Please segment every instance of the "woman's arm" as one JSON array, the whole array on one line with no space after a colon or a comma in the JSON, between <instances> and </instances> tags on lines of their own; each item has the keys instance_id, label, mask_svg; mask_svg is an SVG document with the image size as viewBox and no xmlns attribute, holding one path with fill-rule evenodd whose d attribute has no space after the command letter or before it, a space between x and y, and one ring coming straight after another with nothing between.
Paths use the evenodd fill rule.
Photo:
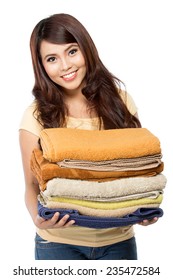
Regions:
<instances>
[{"instance_id":1,"label":"woman's arm","mask_svg":"<svg viewBox=\"0 0 173 280\"><path fill-rule=\"evenodd\" d=\"M32 152L34 148L39 148L38 140L39 138L35 135L25 130L21 129L19 133L19 140L22 158L25 182L25 200L26 206L31 216L33 221L36 226L43 229L50 228L68 227L74 223L74 221L67 222L67 220L69 216L65 215L62 219L57 222L57 221L59 217L59 212L55 213L53 217L49 220L45 220L38 215L37 204L38 202L37 197L39 193L39 185L30 168L30 161Z\"/></svg>"}]
</instances>

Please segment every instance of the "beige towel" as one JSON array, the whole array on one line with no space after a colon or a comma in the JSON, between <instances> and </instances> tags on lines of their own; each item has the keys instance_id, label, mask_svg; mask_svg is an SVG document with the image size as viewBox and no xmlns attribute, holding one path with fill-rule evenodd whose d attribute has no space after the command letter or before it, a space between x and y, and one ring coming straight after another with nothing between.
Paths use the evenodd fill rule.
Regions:
<instances>
[{"instance_id":1,"label":"beige towel","mask_svg":"<svg viewBox=\"0 0 173 280\"><path fill-rule=\"evenodd\" d=\"M61 167L70 168L76 168L88 170L103 171L130 171L143 170L151 168L154 168L160 165L162 156L161 154L157 154L155 155L151 155L143 157L135 158L131 158L123 159L125 158L120 159L116 159L107 161L91 161L77 160L65 159L62 161L56 163Z\"/></svg>"},{"instance_id":2,"label":"beige towel","mask_svg":"<svg viewBox=\"0 0 173 280\"><path fill-rule=\"evenodd\" d=\"M134 195L137 197L156 195L160 191L164 189L167 181L165 176L163 174L159 174L152 177L134 177L124 178L106 182L99 182L80 180L69 179L55 178L49 181L48 180L46 190L42 193L46 196L56 196L69 197L78 199L93 200L112 200L121 199L124 197L125 200L128 200L129 196Z\"/></svg>"}]
</instances>

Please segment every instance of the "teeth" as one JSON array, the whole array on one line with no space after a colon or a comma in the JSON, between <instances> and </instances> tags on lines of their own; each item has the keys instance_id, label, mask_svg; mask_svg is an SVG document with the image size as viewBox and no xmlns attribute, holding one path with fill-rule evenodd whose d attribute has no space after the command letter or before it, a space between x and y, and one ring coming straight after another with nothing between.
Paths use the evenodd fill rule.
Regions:
<instances>
[{"instance_id":1,"label":"teeth","mask_svg":"<svg viewBox=\"0 0 173 280\"><path fill-rule=\"evenodd\" d=\"M69 78L73 76L75 72L73 72L69 74L62 76L65 78Z\"/></svg>"}]
</instances>

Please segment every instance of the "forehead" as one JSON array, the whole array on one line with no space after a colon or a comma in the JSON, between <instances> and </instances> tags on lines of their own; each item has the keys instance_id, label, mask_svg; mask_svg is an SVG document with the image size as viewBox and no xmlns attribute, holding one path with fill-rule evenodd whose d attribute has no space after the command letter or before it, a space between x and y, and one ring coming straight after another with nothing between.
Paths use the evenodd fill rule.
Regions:
<instances>
[{"instance_id":1,"label":"forehead","mask_svg":"<svg viewBox=\"0 0 173 280\"><path fill-rule=\"evenodd\" d=\"M40 52L42 56L44 56L50 54L60 54L69 49L73 46L77 46L77 43L60 44L56 44L48 42L44 40L43 40L40 45Z\"/></svg>"}]
</instances>

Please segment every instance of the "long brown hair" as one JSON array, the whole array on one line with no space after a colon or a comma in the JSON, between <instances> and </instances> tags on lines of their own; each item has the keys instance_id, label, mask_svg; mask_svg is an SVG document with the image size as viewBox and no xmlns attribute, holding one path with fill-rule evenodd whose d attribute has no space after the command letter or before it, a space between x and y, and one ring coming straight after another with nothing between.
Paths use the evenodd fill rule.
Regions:
<instances>
[{"instance_id":1,"label":"long brown hair","mask_svg":"<svg viewBox=\"0 0 173 280\"><path fill-rule=\"evenodd\" d=\"M85 59L86 69L85 86L81 91L97 114L100 119L100 124L102 119L105 129L123 128L132 127L141 127L139 120L129 112L119 93L122 82L108 71L100 59L94 42L85 28L77 19L70 15L61 13L63 14L55 14L40 21L35 27L31 35L30 44L32 60L35 77L35 83L33 89L33 94L35 97L37 103L38 121L42 124L44 128L59 127L63 127L65 124L65 117L68 112L63 100L63 93L61 87L54 83L47 75L42 64L40 53L40 45L43 40L56 44L77 43Z\"/></svg>"}]
</instances>

